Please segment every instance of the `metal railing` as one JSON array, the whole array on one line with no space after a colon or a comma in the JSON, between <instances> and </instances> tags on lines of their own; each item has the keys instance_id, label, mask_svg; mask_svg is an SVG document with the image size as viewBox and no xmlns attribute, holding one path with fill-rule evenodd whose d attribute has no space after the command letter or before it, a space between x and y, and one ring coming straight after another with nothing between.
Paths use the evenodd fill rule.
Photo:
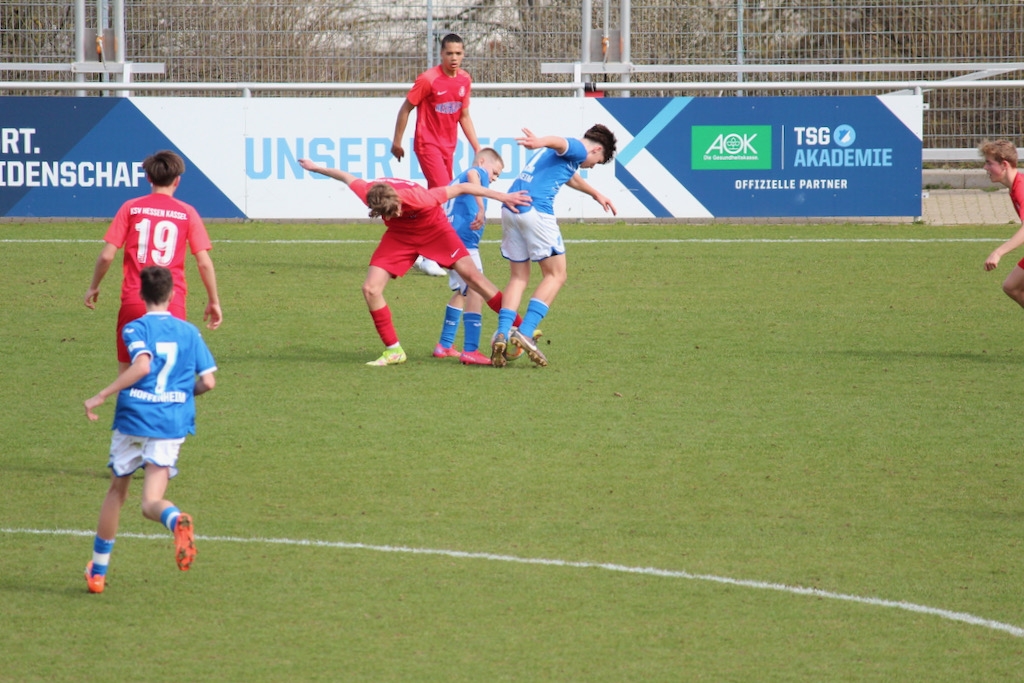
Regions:
<instances>
[{"instance_id":1,"label":"metal railing","mask_svg":"<svg viewBox=\"0 0 1024 683\"><path fill-rule=\"evenodd\" d=\"M545 64L545 74L571 74L573 81L542 83L473 83L477 93L559 93L580 97L590 92L662 92L708 94L745 93L911 93L919 95L933 91L966 90L1024 89L1024 79L1000 80L991 78L1024 70L1024 62L986 63L832 65L615 65L599 63ZM406 82L374 83L282 83L230 82L213 83L131 82L131 75L138 66L143 66L146 74L162 73L162 65L142 65L86 62L58 65L68 71L79 69L84 73L102 73L120 76L122 81L112 82L0 81L0 95L8 92L97 93L127 96L131 93L181 93L213 95L234 94L243 97L253 97L255 93L293 93L308 96L315 93L406 93L409 87ZM896 80L805 81L795 80L773 81L733 81L617 82L597 83L585 80L586 76L603 73L623 73L625 68L634 73L725 74L771 74L832 72L837 74L970 72L964 75L940 80L918 79ZM923 162L962 162L979 160L975 148L924 148ZM0 72L13 70L25 65L0 64Z\"/></svg>"}]
</instances>

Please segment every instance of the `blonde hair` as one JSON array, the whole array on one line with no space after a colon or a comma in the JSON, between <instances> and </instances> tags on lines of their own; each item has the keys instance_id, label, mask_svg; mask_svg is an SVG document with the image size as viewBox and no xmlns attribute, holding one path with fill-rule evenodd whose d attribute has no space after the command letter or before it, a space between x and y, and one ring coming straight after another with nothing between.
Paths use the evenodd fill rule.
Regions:
<instances>
[{"instance_id":1,"label":"blonde hair","mask_svg":"<svg viewBox=\"0 0 1024 683\"><path fill-rule=\"evenodd\" d=\"M379 216L385 219L393 218L401 215L402 202L396 190L388 184L382 183L374 183L367 192L367 205L371 210L369 214L371 218Z\"/></svg>"},{"instance_id":2,"label":"blonde hair","mask_svg":"<svg viewBox=\"0 0 1024 683\"><path fill-rule=\"evenodd\" d=\"M479 150L474 160L476 163L486 159L500 163L503 168L504 166L504 161L500 154L494 149L490 147L484 147Z\"/></svg>"},{"instance_id":3,"label":"blonde hair","mask_svg":"<svg viewBox=\"0 0 1024 683\"><path fill-rule=\"evenodd\" d=\"M1000 163L1004 162L1008 162L1012 167L1016 168L1018 164L1018 153L1015 145L1009 141L1004 139L1000 139L995 141L985 141L979 146L979 150L986 159L990 158Z\"/></svg>"}]
</instances>

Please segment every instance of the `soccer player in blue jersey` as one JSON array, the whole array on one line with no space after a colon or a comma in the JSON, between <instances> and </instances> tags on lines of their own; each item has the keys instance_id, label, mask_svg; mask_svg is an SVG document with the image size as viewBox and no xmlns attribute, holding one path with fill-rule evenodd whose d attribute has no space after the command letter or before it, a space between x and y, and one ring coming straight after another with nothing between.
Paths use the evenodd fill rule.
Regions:
<instances>
[{"instance_id":1,"label":"soccer player in blue jersey","mask_svg":"<svg viewBox=\"0 0 1024 683\"><path fill-rule=\"evenodd\" d=\"M479 352L479 345L482 321L483 296L469 288L456 271L450 270L449 275L449 287L454 292L447 305L440 339L433 352L433 356L439 358L458 357L464 365L491 365L490 357ZM444 208L448 219L462 241L478 270L484 272L479 252L479 242L482 237L485 224L486 198L465 194L448 200ZM475 157L473 166L460 174L453 180L452 184L466 182L487 187L499 176L504 167L503 158L492 148L482 148ZM464 345L461 353L453 347L460 320L464 323Z\"/></svg>"},{"instance_id":2,"label":"soccer player in blue jersey","mask_svg":"<svg viewBox=\"0 0 1024 683\"><path fill-rule=\"evenodd\" d=\"M117 394L108 467L112 472L110 486L102 504L94 544L93 560L86 566L85 576L90 593L103 593L109 560L118 528L120 512L126 500L133 473L140 468L145 469L141 506L143 517L164 524L174 535L177 566L184 572L189 569L196 554L192 519L164 497L169 480L177 474L176 464L180 447L187 435L195 433L195 410L194 397L214 388L216 366L213 357L195 326L172 316L169 310L174 284L172 273L165 267L151 266L140 271L141 295L146 305L146 315L125 325L122 335L131 359L130 365L109 385L84 402L87 419L95 421L100 417L93 411L112 395Z\"/></svg>"},{"instance_id":3,"label":"soccer player in blue jersey","mask_svg":"<svg viewBox=\"0 0 1024 683\"><path fill-rule=\"evenodd\" d=\"M595 124L580 139L551 136L536 137L529 129L523 128L524 136L517 138L518 144L528 149L539 151L533 155L512 185L510 191L526 190L533 204L521 208L519 214L503 211L501 253L510 263L510 279L503 293L503 305L498 317L498 329L492 339L491 361L495 367L504 367L507 359L507 344L511 343L524 350L535 364L546 367L547 359L537 346L534 335L540 322L547 314L558 292L566 280L565 248L553 208L555 196L563 184L591 196L608 212L617 213L610 200L592 187L579 175L578 170L610 162L616 150L616 137L605 125ZM527 310L520 325L513 327L519 305L529 283L532 261L538 262L542 278L529 301Z\"/></svg>"}]
</instances>

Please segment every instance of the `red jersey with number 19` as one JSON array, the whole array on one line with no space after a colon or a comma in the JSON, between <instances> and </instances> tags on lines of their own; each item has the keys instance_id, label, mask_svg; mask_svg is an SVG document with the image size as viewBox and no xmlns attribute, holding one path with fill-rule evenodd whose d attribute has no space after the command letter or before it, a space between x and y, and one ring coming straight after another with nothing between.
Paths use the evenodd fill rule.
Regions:
<instances>
[{"instance_id":1,"label":"red jersey with number 19","mask_svg":"<svg viewBox=\"0 0 1024 683\"><path fill-rule=\"evenodd\" d=\"M140 273L143 268L154 265L167 267L173 275L174 287L174 303L184 308L187 291L184 269L187 243L193 253L211 249L212 245L202 219L192 206L169 195L155 193L123 203L104 236L104 241L124 250L122 294L122 303L135 304L139 302Z\"/></svg>"}]
</instances>

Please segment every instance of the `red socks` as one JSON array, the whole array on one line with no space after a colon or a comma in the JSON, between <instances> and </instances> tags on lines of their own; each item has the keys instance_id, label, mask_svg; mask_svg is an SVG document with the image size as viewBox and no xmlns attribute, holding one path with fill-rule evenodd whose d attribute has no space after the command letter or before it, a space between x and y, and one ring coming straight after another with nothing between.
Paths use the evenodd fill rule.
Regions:
<instances>
[{"instance_id":1,"label":"red socks","mask_svg":"<svg viewBox=\"0 0 1024 683\"><path fill-rule=\"evenodd\" d=\"M392 316L389 307L386 305L380 309L369 311L377 331L386 348L392 346L398 343L398 337L392 322Z\"/></svg>"},{"instance_id":2,"label":"red socks","mask_svg":"<svg viewBox=\"0 0 1024 683\"><path fill-rule=\"evenodd\" d=\"M502 309L502 292L498 291L491 299L487 301L487 304L490 309L497 313ZM517 327L521 325L522 321L522 317L517 313L512 327Z\"/></svg>"}]
</instances>

